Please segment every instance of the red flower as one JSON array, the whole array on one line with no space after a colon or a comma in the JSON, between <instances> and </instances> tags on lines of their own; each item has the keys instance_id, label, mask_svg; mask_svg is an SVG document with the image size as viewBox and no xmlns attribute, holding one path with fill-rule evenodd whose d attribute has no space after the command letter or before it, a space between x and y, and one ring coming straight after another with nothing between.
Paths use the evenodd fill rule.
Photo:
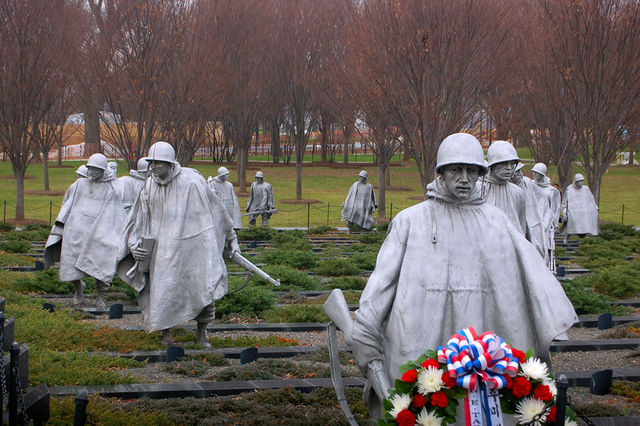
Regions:
<instances>
[{"instance_id":1,"label":"red flower","mask_svg":"<svg viewBox=\"0 0 640 426\"><path fill-rule=\"evenodd\" d=\"M545 402L550 400L554 397L553 396L551 392L549 386L540 384L542 385L537 386L534 392L534 398Z\"/></svg>"},{"instance_id":2,"label":"red flower","mask_svg":"<svg viewBox=\"0 0 640 426\"><path fill-rule=\"evenodd\" d=\"M546 422L549 423L554 423L556 419L556 406L554 405L551 409L546 418Z\"/></svg>"},{"instance_id":3,"label":"red flower","mask_svg":"<svg viewBox=\"0 0 640 426\"><path fill-rule=\"evenodd\" d=\"M438 369L440 368L440 364L436 360L432 359L428 359L422 363L421 366L426 369L430 368L431 367Z\"/></svg>"},{"instance_id":4,"label":"red flower","mask_svg":"<svg viewBox=\"0 0 640 426\"><path fill-rule=\"evenodd\" d=\"M448 403L448 398L446 394L444 392L440 391L431 395L431 401L432 405L443 408L447 406L449 402Z\"/></svg>"},{"instance_id":5,"label":"red flower","mask_svg":"<svg viewBox=\"0 0 640 426\"><path fill-rule=\"evenodd\" d=\"M518 359L520 363L524 363L526 360L526 354L518 349L512 348L512 355Z\"/></svg>"},{"instance_id":6,"label":"red flower","mask_svg":"<svg viewBox=\"0 0 640 426\"><path fill-rule=\"evenodd\" d=\"M395 420L397 421L399 426L412 426L415 424L415 420L416 420L414 415L410 410L406 409L405 409L401 411L400 411L397 416Z\"/></svg>"},{"instance_id":7,"label":"red flower","mask_svg":"<svg viewBox=\"0 0 640 426\"><path fill-rule=\"evenodd\" d=\"M455 387L457 383L457 381L456 377L454 377L450 371L446 371L442 376L442 380L444 384L445 384L447 388L451 389Z\"/></svg>"},{"instance_id":8,"label":"red flower","mask_svg":"<svg viewBox=\"0 0 640 426\"><path fill-rule=\"evenodd\" d=\"M413 406L417 408L421 408L427 404L428 400L423 394L418 393L413 396Z\"/></svg>"},{"instance_id":9,"label":"red flower","mask_svg":"<svg viewBox=\"0 0 640 426\"><path fill-rule=\"evenodd\" d=\"M401 380L401 381L409 383L415 383L417 379L417 370L413 369L407 371L402 375Z\"/></svg>"},{"instance_id":10,"label":"red flower","mask_svg":"<svg viewBox=\"0 0 640 426\"><path fill-rule=\"evenodd\" d=\"M513 388L512 387L513 381L509 375L505 374L504 376L507 384L506 383L506 388L509 389Z\"/></svg>"},{"instance_id":11,"label":"red flower","mask_svg":"<svg viewBox=\"0 0 640 426\"><path fill-rule=\"evenodd\" d=\"M531 383L525 378L521 376L517 376L513 381L512 388L513 395L517 398L521 398L530 394L531 388Z\"/></svg>"}]
</instances>

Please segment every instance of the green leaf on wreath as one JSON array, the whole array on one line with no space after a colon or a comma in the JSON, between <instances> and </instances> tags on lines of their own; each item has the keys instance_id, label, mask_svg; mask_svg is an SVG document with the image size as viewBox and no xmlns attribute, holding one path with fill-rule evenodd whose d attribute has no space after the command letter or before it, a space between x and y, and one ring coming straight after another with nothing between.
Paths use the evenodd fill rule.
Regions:
<instances>
[{"instance_id":1,"label":"green leaf on wreath","mask_svg":"<svg viewBox=\"0 0 640 426\"><path fill-rule=\"evenodd\" d=\"M535 349L532 347L525 352L526 358L527 360L534 356L535 354Z\"/></svg>"},{"instance_id":2,"label":"green leaf on wreath","mask_svg":"<svg viewBox=\"0 0 640 426\"><path fill-rule=\"evenodd\" d=\"M455 424L456 422L456 417L455 415L453 416L446 416L445 419L444 419L447 424Z\"/></svg>"},{"instance_id":3,"label":"green leaf on wreath","mask_svg":"<svg viewBox=\"0 0 640 426\"><path fill-rule=\"evenodd\" d=\"M415 364L413 360L406 362L399 367L401 374L403 374L407 371L416 368Z\"/></svg>"},{"instance_id":4,"label":"green leaf on wreath","mask_svg":"<svg viewBox=\"0 0 640 426\"><path fill-rule=\"evenodd\" d=\"M427 359L432 359L437 360L437 352L434 350L430 349L425 352Z\"/></svg>"},{"instance_id":5,"label":"green leaf on wreath","mask_svg":"<svg viewBox=\"0 0 640 426\"><path fill-rule=\"evenodd\" d=\"M422 354L421 354L415 362L416 365L421 366L421 364L429 358L426 352Z\"/></svg>"},{"instance_id":6,"label":"green leaf on wreath","mask_svg":"<svg viewBox=\"0 0 640 426\"><path fill-rule=\"evenodd\" d=\"M385 412L391 410L393 407L393 405L389 399L385 398L383 401L383 407L385 411Z\"/></svg>"},{"instance_id":7,"label":"green leaf on wreath","mask_svg":"<svg viewBox=\"0 0 640 426\"><path fill-rule=\"evenodd\" d=\"M395 383L395 389L398 394L408 394L411 390L414 384L410 383L404 382L396 378Z\"/></svg>"},{"instance_id":8,"label":"green leaf on wreath","mask_svg":"<svg viewBox=\"0 0 640 426\"><path fill-rule=\"evenodd\" d=\"M450 416L456 416L456 407L450 404L443 408L447 417Z\"/></svg>"}]
</instances>

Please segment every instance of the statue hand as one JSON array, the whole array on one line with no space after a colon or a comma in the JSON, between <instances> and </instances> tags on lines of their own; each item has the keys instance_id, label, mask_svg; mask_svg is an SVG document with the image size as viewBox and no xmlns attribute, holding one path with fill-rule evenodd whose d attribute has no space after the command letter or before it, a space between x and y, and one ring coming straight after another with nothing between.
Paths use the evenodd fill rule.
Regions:
<instances>
[{"instance_id":1,"label":"statue hand","mask_svg":"<svg viewBox=\"0 0 640 426\"><path fill-rule=\"evenodd\" d=\"M130 249L131 253L135 260L140 261L142 261L146 260L149 256L149 251L140 247L138 247Z\"/></svg>"},{"instance_id":2,"label":"statue hand","mask_svg":"<svg viewBox=\"0 0 640 426\"><path fill-rule=\"evenodd\" d=\"M236 253L240 254L241 252L238 242L237 238L233 238L232 240L229 240L230 257L234 257L232 256Z\"/></svg>"}]
</instances>

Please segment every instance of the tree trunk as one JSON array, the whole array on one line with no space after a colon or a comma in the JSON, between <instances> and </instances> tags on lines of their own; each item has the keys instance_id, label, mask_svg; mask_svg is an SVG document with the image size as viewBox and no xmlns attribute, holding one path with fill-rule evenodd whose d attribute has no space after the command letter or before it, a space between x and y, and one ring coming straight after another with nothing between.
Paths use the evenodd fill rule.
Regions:
<instances>
[{"instance_id":1,"label":"tree trunk","mask_svg":"<svg viewBox=\"0 0 640 426\"><path fill-rule=\"evenodd\" d=\"M271 153L273 157L273 163L279 163L281 155L280 136L280 131L278 121L277 119L271 122L270 132L271 136Z\"/></svg>"},{"instance_id":2,"label":"tree trunk","mask_svg":"<svg viewBox=\"0 0 640 426\"><path fill-rule=\"evenodd\" d=\"M322 124L321 141L321 160L323 163L327 161L327 155L329 136L332 131L332 123L326 123L324 119Z\"/></svg>"},{"instance_id":3,"label":"tree trunk","mask_svg":"<svg viewBox=\"0 0 640 426\"><path fill-rule=\"evenodd\" d=\"M351 131L346 128L348 127L343 125L343 135L344 143L343 160L343 164L348 164L349 148L349 142L351 135Z\"/></svg>"},{"instance_id":4,"label":"tree trunk","mask_svg":"<svg viewBox=\"0 0 640 426\"><path fill-rule=\"evenodd\" d=\"M634 148L633 144L630 144L628 156L628 165L633 165L634 163L633 156L634 158Z\"/></svg>"},{"instance_id":5,"label":"tree trunk","mask_svg":"<svg viewBox=\"0 0 640 426\"><path fill-rule=\"evenodd\" d=\"M378 207L378 218L386 218L386 211L385 207L386 201L386 170L385 161L378 161L378 197L377 201Z\"/></svg>"},{"instance_id":6,"label":"tree trunk","mask_svg":"<svg viewBox=\"0 0 640 426\"><path fill-rule=\"evenodd\" d=\"M385 187L388 188L391 186L390 168L388 166L385 173Z\"/></svg>"},{"instance_id":7,"label":"tree trunk","mask_svg":"<svg viewBox=\"0 0 640 426\"><path fill-rule=\"evenodd\" d=\"M245 192L247 184L246 177L247 164L248 152L249 147L245 147L237 150L237 165L238 181L239 187L241 192Z\"/></svg>"},{"instance_id":8,"label":"tree trunk","mask_svg":"<svg viewBox=\"0 0 640 426\"><path fill-rule=\"evenodd\" d=\"M48 152L43 152L46 150L43 150L42 155L43 168L44 188L45 192L50 190L49 178L48 169Z\"/></svg>"},{"instance_id":9,"label":"tree trunk","mask_svg":"<svg viewBox=\"0 0 640 426\"><path fill-rule=\"evenodd\" d=\"M295 134L296 140L295 144L296 148L296 200L298 201L302 200L302 175L303 161L306 147L304 141L304 129Z\"/></svg>"},{"instance_id":10,"label":"tree trunk","mask_svg":"<svg viewBox=\"0 0 640 426\"><path fill-rule=\"evenodd\" d=\"M61 135L58 139L57 144L57 163L58 167L61 167L62 165L62 148L63 144L62 141L62 137Z\"/></svg>"},{"instance_id":11,"label":"tree trunk","mask_svg":"<svg viewBox=\"0 0 640 426\"><path fill-rule=\"evenodd\" d=\"M98 113L94 109L89 107L85 110L84 117L84 128L85 150L85 156L89 157L91 155L95 153L101 152L100 135L100 121Z\"/></svg>"},{"instance_id":12,"label":"tree trunk","mask_svg":"<svg viewBox=\"0 0 640 426\"><path fill-rule=\"evenodd\" d=\"M15 217L16 221L24 220L24 176L25 171L13 172L16 180L16 204Z\"/></svg>"}]
</instances>

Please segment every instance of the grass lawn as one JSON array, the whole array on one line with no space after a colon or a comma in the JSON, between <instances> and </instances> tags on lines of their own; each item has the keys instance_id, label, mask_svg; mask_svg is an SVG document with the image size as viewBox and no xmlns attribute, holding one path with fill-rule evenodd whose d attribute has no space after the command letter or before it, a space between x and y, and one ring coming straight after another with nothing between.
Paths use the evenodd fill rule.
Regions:
<instances>
[{"instance_id":1,"label":"grass lawn","mask_svg":"<svg viewBox=\"0 0 640 426\"><path fill-rule=\"evenodd\" d=\"M275 227L298 226L345 226L341 220L341 205L351 184L357 180L357 174L364 165L355 164L351 167L319 167L306 165L303 169L303 199L319 201L311 204L292 204L285 201L295 199L295 165L283 166L265 162L264 164L250 163L247 178L249 182L253 181L253 174L259 169L264 171L266 181L273 185L276 206L280 212L272 216L270 225ZM603 180L600 210L600 220L619 223L622 219L622 204L625 206L624 223L640 225L640 200L637 189L640 185L640 166L612 166ZM75 171L85 161L64 161L64 168L50 167L51 193L43 194L43 173L41 164L33 164L29 167L25 181L25 216L30 219L36 219L49 222L50 217L55 219L61 204L63 193L76 178ZM387 190L386 197L387 216L391 213L395 216L401 210L417 203L423 194L414 160L403 163L395 163L391 168L391 190ZM0 206L3 210L6 202L6 220L12 220L15 214L16 189L10 162L0 162ZM192 166L200 171L204 176L214 175L220 165L197 160ZM377 167L367 165L369 181L377 186ZM237 182L236 165L226 166L231 170L230 181ZM241 208L245 208L248 194L238 193ZM126 172L120 164L120 176ZM528 174L531 166L527 165L524 170ZM358 161L362 161L365 155L358 155ZM249 157L252 162L259 157ZM247 225L246 215L242 223ZM365 160L372 160L370 154ZM355 156L350 156L350 160L355 160ZM573 172L583 172L577 168Z\"/></svg>"}]
</instances>

